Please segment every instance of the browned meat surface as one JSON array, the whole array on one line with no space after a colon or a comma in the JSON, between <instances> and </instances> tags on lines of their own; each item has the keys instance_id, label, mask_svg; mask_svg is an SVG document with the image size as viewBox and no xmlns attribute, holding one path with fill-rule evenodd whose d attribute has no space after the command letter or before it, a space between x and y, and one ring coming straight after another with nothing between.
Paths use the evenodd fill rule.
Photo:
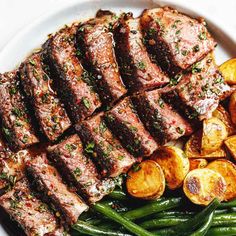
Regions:
<instances>
[{"instance_id":1,"label":"browned meat surface","mask_svg":"<svg viewBox=\"0 0 236 236\"><path fill-rule=\"evenodd\" d=\"M214 49L216 43L208 31L203 20L197 20L167 7L162 8L156 8L144 11L141 17L141 24L146 34L147 44L151 52L155 55L157 60L163 68L165 70L169 73L175 73L182 69L186 69L194 63L201 59Z\"/></svg>"},{"instance_id":2,"label":"browned meat surface","mask_svg":"<svg viewBox=\"0 0 236 236\"><path fill-rule=\"evenodd\" d=\"M125 88L121 79L116 60L114 49L114 42L112 31L113 24L115 23L115 16L109 12L105 12L99 11L96 18L92 19L85 23L80 27L78 32L79 42L82 41L85 52L86 59L93 72L95 75L95 82L97 90L98 91L103 102L107 103L111 103L117 100L127 92Z\"/></svg>"},{"instance_id":3,"label":"browned meat surface","mask_svg":"<svg viewBox=\"0 0 236 236\"><path fill-rule=\"evenodd\" d=\"M158 90L152 90L154 91L149 91L132 97L132 100L136 109L138 112L140 118L145 125L147 129L159 144L162 145L171 140L175 140L179 138L184 135L192 134L193 130L189 122L182 117L175 111L173 109L169 104L165 103L159 94Z\"/></svg>"},{"instance_id":4,"label":"browned meat surface","mask_svg":"<svg viewBox=\"0 0 236 236\"><path fill-rule=\"evenodd\" d=\"M118 61L122 78L129 89L133 91L148 89L162 86L169 82L169 78L164 74L158 65L152 62L148 54L145 46L143 42L143 36L141 31L140 22L139 18L134 19L128 15L126 15L119 20L119 25L115 31L116 51Z\"/></svg>"},{"instance_id":5,"label":"browned meat surface","mask_svg":"<svg viewBox=\"0 0 236 236\"><path fill-rule=\"evenodd\" d=\"M103 197L114 189L114 183L112 179L105 179L101 180L101 177L96 167L91 160L87 156L84 152L83 148L82 143L78 135L75 134L58 144L50 147L48 149L49 154L58 168L67 179L75 185L78 190L83 196L86 199L91 203L97 202Z\"/></svg>"},{"instance_id":6,"label":"browned meat surface","mask_svg":"<svg viewBox=\"0 0 236 236\"><path fill-rule=\"evenodd\" d=\"M54 80L57 88L58 94L62 97L68 111L68 112L76 123L83 119L91 115L101 104L99 99L96 93L94 92L92 87L87 83L88 78L88 73L84 69L81 64L76 55L75 42L75 33L77 28L75 24L71 27L66 27L62 29L53 36L51 36L44 46L45 50L45 60L49 64L51 71L54 76Z\"/></svg>"},{"instance_id":7,"label":"browned meat surface","mask_svg":"<svg viewBox=\"0 0 236 236\"><path fill-rule=\"evenodd\" d=\"M190 119L194 119L199 118L200 120L209 117L211 117L212 113L217 107L221 98L231 93L231 89L224 81L224 79L218 70L217 66L215 64L212 54L210 54L201 61L193 65L191 71L181 75L177 77L180 78L180 82L176 85L168 92L164 93L162 96L166 101L172 104Z\"/></svg>"},{"instance_id":8,"label":"browned meat surface","mask_svg":"<svg viewBox=\"0 0 236 236\"><path fill-rule=\"evenodd\" d=\"M17 71L9 72L8 73L0 74L0 114L2 121L2 129L4 136L7 140L11 148L15 150L22 149L38 142L39 141L35 134L34 129L33 129L26 105L23 97L19 90L19 80Z\"/></svg>"},{"instance_id":9,"label":"browned meat surface","mask_svg":"<svg viewBox=\"0 0 236 236\"><path fill-rule=\"evenodd\" d=\"M24 178L16 184L12 190L0 197L0 204L3 209L9 214L11 218L17 222L24 230L27 236L37 236L52 235L56 235L57 230L58 226L55 218L53 214L49 210L47 206L33 195L29 188L29 184L26 178Z\"/></svg>"},{"instance_id":10,"label":"browned meat surface","mask_svg":"<svg viewBox=\"0 0 236 236\"><path fill-rule=\"evenodd\" d=\"M35 115L38 121L43 132L49 140L54 141L67 129L70 127L71 123L69 119L63 106L57 97L56 92L51 89L52 81L48 75L45 71L45 66L43 63L41 53L35 53L28 58L23 64L21 70L21 80L26 94L34 109Z\"/></svg>"},{"instance_id":11,"label":"browned meat surface","mask_svg":"<svg viewBox=\"0 0 236 236\"><path fill-rule=\"evenodd\" d=\"M136 156L148 156L152 154L157 148L157 144L154 140L150 134L144 127L137 114L129 97L127 97L120 102L109 111L105 115L106 122L108 126L112 131L114 135L118 138L124 147L132 154Z\"/></svg>"},{"instance_id":12,"label":"browned meat surface","mask_svg":"<svg viewBox=\"0 0 236 236\"><path fill-rule=\"evenodd\" d=\"M80 215L83 211L87 210L87 206L75 193L70 191L67 186L63 183L61 178L58 172L53 166L49 165L45 155L43 153L41 156L37 156L33 161L29 162L26 166L27 172L32 179L33 177L33 186L36 188L43 198L45 202L52 204L59 213L61 215L62 219L66 224L71 225L75 223Z\"/></svg>"},{"instance_id":13,"label":"browned meat surface","mask_svg":"<svg viewBox=\"0 0 236 236\"><path fill-rule=\"evenodd\" d=\"M80 124L76 125L76 129L83 142L85 146L85 152L91 155L94 161L97 162L102 170L102 174L106 176L115 177L123 173L126 173L127 171L132 165L135 161L133 157L123 148L119 141L115 138L107 127L103 119L103 112L93 117L88 120L84 121Z\"/></svg>"}]
</instances>

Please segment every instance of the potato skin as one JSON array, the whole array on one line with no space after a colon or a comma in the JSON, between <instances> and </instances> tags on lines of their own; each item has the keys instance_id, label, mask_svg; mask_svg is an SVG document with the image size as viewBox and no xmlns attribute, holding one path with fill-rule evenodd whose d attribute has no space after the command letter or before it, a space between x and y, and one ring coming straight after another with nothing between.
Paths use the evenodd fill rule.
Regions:
<instances>
[{"instance_id":1,"label":"potato skin","mask_svg":"<svg viewBox=\"0 0 236 236\"><path fill-rule=\"evenodd\" d=\"M224 77L226 83L230 84L231 85L236 85L236 58L231 58L233 59L228 60L221 65L220 66L219 68Z\"/></svg>"},{"instance_id":2,"label":"potato skin","mask_svg":"<svg viewBox=\"0 0 236 236\"><path fill-rule=\"evenodd\" d=\"M217 160L216 160L208 164L207 167L208 168L217 172L221 174L224 178L227 186L226 191L224 194L224 196L223 200L226 201L232 200L236 198L236 165L231 162L232 161L221 159Z\"/></svg>"},{"instance_id":3,"label":"potato skin","mask_svg":"<svg viewBox=\"0 0 236 236\"><path fill-rule=\"evenodd\" d=\"M190 171L194 169L197 169L206 167L208 163L206 159L198 158L200 159L191 159L189 160L190 164Z\"/></svg>"},{"instance_id":4,"label":"potato skin","mask_svg":"<svg viewBox=\"0 0 236 236\"><path fill-rule=\"evenodd\" d=\"M151 159L155 161L160 165L163 170L167 184L168 188L173 190L178 188L182 186L184 179L187 174L189 170L189 161L188 159L182 150L176 147L172 146L163 146L154 153L151 157Z\"/></svg>"},{"instance_id":5,"label":"potato skin","mask_svg":"<svg viewBox=\"0 0 236 236\"><path fill-rule=\"evenodd\" d=\"M230 97L229 107L229 111L231 118L232 121L235 126L236 124L236 91L232 93Z\"/></svg>"},{"instance_id":6,"label":"potato skin","mask_svg":"<svg viewBox=\"0 0 236 236\"><path fill-rule=\"evenodd\" d=\"M226 191L226 182L224 178L219 173L207 168L204 168L200 169L196 169L189 172L184 181L183 189L185 194L194 204L203 205L207 205L216 197L221 201L223 200L225 191Z\"/></svg>"},{"instance_id":7,"label":"potato skin","mask_svg":"<svg viewBox=\"0 0 236 236\"><path fill-rule=\"evenodd\" d=\"M228 137L224 142L224 143L226 147L230 153L231 155L234 159L236 162L236 135L235 135Z\"/></svg>"},{"instance_id":8,"label":"potato skin","mask_svg":"<svg viewBox=\"0 0 236 236\"><path fill-rule=\"evenodd\" d=\"M132 169L128 172L128 176L126 184L127 190L130 195L134 197L143 199L148 200L153 200L159 198L163 195L165 188L165 177L162 168L155 161L151 160L146 160L142 162L135 168Z\"/></svg>"}]
</instances>

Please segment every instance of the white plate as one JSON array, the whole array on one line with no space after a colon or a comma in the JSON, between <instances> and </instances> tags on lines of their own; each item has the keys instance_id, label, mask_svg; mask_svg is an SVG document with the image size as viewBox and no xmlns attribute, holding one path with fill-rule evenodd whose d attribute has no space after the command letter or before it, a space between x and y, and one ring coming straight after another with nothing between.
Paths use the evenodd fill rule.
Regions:
<instances>
[{"instance_id":1,"label":"white plate","mask_svg":"<svg viewBox=\"0 0 236 236\"><path fill-rule=\"evenodd\" d=\"M218 46L216 50L216 57L218 64L236 55L236 41L230 36L230 32L226 30L224 26L214 20L210 16L206 17L200 9L196 10L190 9L186 6L176 4L163 0L160 1L156 0L75 0L77 1L72 0L66 4L62 4L56 7L46 15L31 24L15 36L5 47L0 54L0 72L3 72L14 69L33 49L37 48L47 39L47 35L56 31L66 24L70 24L74 21L86 19L94 16L98 9L108 9L117 13L124 11L132 11L136 17L141 13L143 9L155 7L159 5L168 5L174 7L183 12L192 16L196 17L200 16L205 17L208 24L208 26L218 43ZM2 226L0 226L0 236L15 235L17 234L10 234L11 230L8 227L6 232Z\"/></svg>"}]
</instances>

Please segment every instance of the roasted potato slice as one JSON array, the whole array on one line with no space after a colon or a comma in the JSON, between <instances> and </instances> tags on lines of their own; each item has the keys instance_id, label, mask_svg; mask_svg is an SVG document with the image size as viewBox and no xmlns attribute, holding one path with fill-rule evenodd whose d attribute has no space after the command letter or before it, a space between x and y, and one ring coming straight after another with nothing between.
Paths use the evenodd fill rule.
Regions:
<instances>
[{"instance_id":1,"label":"roasted potato slice","mask_svg":"<svg viewBox=\"0 0 236 236\"><path fill-rule=\"evenodd\" d=\"M189 170L189 160L181 149L173 146L163 146L154 153L151 157L151 159L157 162L161 167L163 169L167 185L170 189L175 189L180 187L183 183L183 181Z\"/></svg>"},{"instance_id":2,"label":"roasted potato slice","mask_svg":"<svg viewBox=\"0 0 236 236\"><path fill-rule=\"evenodd\" d=\"M231 135L235 133L235 128L233 124L229 113L225 109L223 106L219 105L217 109L213 112L213 117L215 117L221 120L225 125L228 132L228 135Z\"/></svg>"},{"instance_id":3,"label":"roasted potato slice","mask_svg":"<svg viewBox=\"0 0 236 236\"><path fill-rule=\"evenodd\" d=\"M221 160L216 160L208 164L207 167L208 168L217 172L221 174L224 178L226 182L226 190L224 194L223 200L225 201L234 200L232 199L236 198L236 167L232 162L228 160L220 159Z\"/></svg>"},{"instance_id":4,"label":"roasted potato slice","mask_svg":"<svg viewBox=\"0 0 236 236\"><path fill-rule=\"evenodd\" d=\"M164 192L165 188L165 179L163 171L159 165L155 161L149 160L145 160L139 164L135 165L128 173L129 178L127 178L126 186L129 194L134 197L144 199L156 199L161 197Z\"/></svg>"},{"instance_id":5,"label":"roasted potato slice","mask_svg":"<svg viewBox=\"0 0 236 236\"><path fill-rule=\"evenodd\" d=\"M184 181L183 189L186 196L194 203L200 205L208 205L214 198L218 198L221 202L223 200L225 191L226 191L226 182L222 175L217 172L207 168L203 168L201 169L196 169L189 172Z\"/></svg>"},{"instance_id":6,"label":"roasted potato slice","mask_svg":"<svg viewBox=\"0 0 236 236\"><path fill-rule=\"evenodd\" d=\"M236 162L236 135L235 135L228 137L224 142L224 143L226 147L230 153L231 155L234 159Z\"/></svg>"},{"instance_id":7,"label":"roasted potato slice","mask_svg":"<svg viewBox=\"0 0 236 236\"><path fill-rule=\"evenodd\" d=\"M202 159L200 158L198 159L191 159L189 160L190 164L190 171L194 169L197 169L206 167L208 163L206 159Z\"/></svg>"},{"instance_id":8,"label":"roasted potato slice","mask_svg":"<svg viewBox=\"0 0 236 236\"><path fill-rule=\"evenodd\" d=\"M230 97L229 106L229 111L231 118L232 121L235 126L236 124L236 91L232 93Z\"/></svg>"},{"instance_id":9,"label":"roasted potato slice","mask_svg":"<svg viewBox=\"0 0 236 236\"><path fill-rule=\"evenodd\" d=\"M214 152L204 155L200 153L201 134L201 131L198 131L192 135L186 143L185 146L184 150L187 157L191 159L192 158L198 158L211 159L226 158L226 153L224 149L222 148L220 148Z\"/></svg>"},{"instance_id":10,"label":"roasted potato slice","mask_svg":"<svg viewBox=\"0 0 236 236\"><path fill-rule=\"evenodd\" d=\"M235 85L236 83L236 58L233 58L223 63L219 68L224 77L226 83L230 84L231 85Z\"/></svg>"},{"instance_id":11,"label":"roasted potato slice","mask_svg":"<svg viewBox=\"0 0 236 236\"><path fill-rule=\"evenodd\" d=\"M203 154L203 155L211 153L219 149L222 145L224 140L227 138L228 134L225 124L219 119L215 117L213 117L209 119L205 119L203 122L203 127L201 143L201 154Z\"/></svg>"}]
</instances>

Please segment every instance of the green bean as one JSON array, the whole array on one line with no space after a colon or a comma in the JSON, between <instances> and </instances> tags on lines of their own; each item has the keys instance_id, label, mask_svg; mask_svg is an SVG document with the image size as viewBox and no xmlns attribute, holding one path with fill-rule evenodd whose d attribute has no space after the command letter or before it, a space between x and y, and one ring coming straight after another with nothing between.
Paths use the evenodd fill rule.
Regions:
<instances>
[{"instance_id":1,"label":"green bean","mask_svg":"<svg viewBox=\"0 0 236 236\"><path fill-rule=\"evenodd\" d=\"M173 210L171 211L164 211L153 215L152 218L158 218L173 217L189 216L196 214L196 212L192 212L186 211L187 212L181 211L177 211Z\"/></svg>"},{"instance_id":2,"label":"green bean","mask_svg":"<svg viewBox=\"0 0 236 236\"><path fill-rule=\"evenodd\" d=\"M121 190L115 190L111 192L108 196L113 199L120 200L129 200L129 198L126 194L126 193Z\"/></svg>"},{"instance_id":3,"label":"green bean","mask_svg":"<svg viewBox=\"0 0 236 236\"><path fill-rule=\"evenodd\" d=\"M125 228L132 233L138 236L155 236L152 233L147 231L131 221L124 217L123 217L118 213L112 209L110 207L100 203L97 203L93 205L93 209L104 215L109 218L123 226Z\"/></svg>"},{"instance_id":4,"label":"green bean","mask_svg":"<svg viewBox=\"0 0 236 236\"><path fill-rule=\"evenodd\" d=\"M221 208L236 207L236 199L234 200L233 200L229 202L225 202L221 203L219 207L217 207L221 209Z\"/></svg>"},{"instance_id":5,"label":"green bean","mask_svg":"<svg viewBox=\"0 0 236 236\"><path fill-rule=\"evenodd\" d=\"M236 234L236 227L213 227L209 229L206 235L207 236L235 236Z\"/></svg>"},{"instance_id":6,"label":"green bean","mask_svg":"<svg viewBox=\"0 0 236 236\"><path fill-rule=\"evenodd\" d=\"M215 226L232 226L236 225L236 213L226 213L228 214L224 214L216 215L214 216L212 225Z\"/></svg>"}]
</instances>

